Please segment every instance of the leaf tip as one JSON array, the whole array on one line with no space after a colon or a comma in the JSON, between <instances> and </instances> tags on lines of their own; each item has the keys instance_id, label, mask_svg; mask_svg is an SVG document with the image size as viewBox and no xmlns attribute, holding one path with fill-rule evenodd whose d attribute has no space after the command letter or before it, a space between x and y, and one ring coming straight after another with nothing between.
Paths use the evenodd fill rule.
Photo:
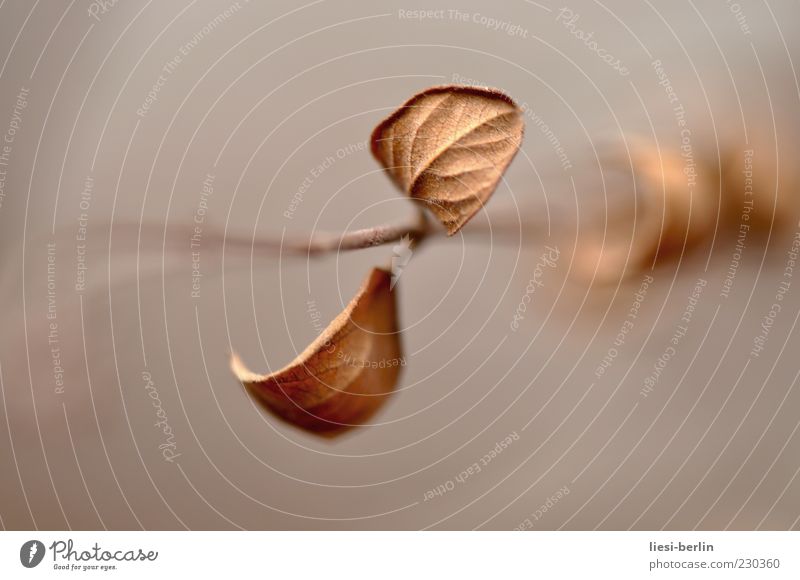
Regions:
<instances>
[{"instance_id":1,"label":"leaf tip","mask_svg":"<svg viewBox=\"0 0 800 580\"><path fill-rule=\"evenodd\" d=\"M230 354L229 365L231 370L239 381L245 383L258 381L261 377L248 369L237 353L233 352Z\"/></svg>"}]
</instances>

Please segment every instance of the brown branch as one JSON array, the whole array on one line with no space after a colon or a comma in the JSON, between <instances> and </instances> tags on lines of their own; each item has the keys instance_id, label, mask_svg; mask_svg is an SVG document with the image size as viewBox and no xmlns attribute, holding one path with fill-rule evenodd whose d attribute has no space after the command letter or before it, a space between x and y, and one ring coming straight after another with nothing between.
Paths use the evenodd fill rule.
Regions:
<instances>
[{"instance_id":1,"label":"brown branch","mask_svg":"<svg viewBox=\"0 0 800 580\"><path fill-rule=\"evenodd\" d=\"M144 246L156 244L166 250L190 250L193 235L197 235L198 245L196 251L211 252L224 251L234 257L291 254L311 256L315 257L337 252L367 248L395 243L405 236L409 237L415 246L434 237L446 237L446 231L432 223L421 208L411 219L395 224L386 224L342 233L319 231L311 235L301 234L277 236L251 235L227 232L212 226L203 224L197 231L190 222L175 225L150 222L115 221L94 224L89 236L96 244L107 239L107 232L100 233L101 228L112 231L111 242L118 250L120 245L131 246L144 250ZM494 215L477 218L461 230L460 234L469 237L481 237L490 236L499 241L518 241L526 232L546 230L543 223L520 223L519 215L515 212L504 211ZM75 228L62 227L57 230L55 239L74 238Z\"/></svg>"},{"instance_id":2,"label":"brown branch","mask_svg":"<svg viewBox=\"0 0 800 580\"><path fill-rule=\"evenodd\" d=\"M280 250L312 255L366 248L393 243L407 236L417 245L430 235L443 235L445 231L433 229L425 213L419 210L413 220L407 222L395 224L384 224L372 227L339 234L334 234L322 232L314 235L306 241L300 239L280 240L276 249ZM268 240L257 240L262 244ZM276 246L273 241L272 246Z\"/></svg>"}]
</instances>

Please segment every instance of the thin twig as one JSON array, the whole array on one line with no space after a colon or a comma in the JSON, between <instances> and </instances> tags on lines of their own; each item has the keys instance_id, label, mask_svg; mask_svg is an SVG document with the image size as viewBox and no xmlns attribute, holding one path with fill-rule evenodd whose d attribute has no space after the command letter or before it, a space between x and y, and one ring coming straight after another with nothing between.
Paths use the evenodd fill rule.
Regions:
<instances>
[{"instance_id":1,"label":"thin twig","mask_svg":"<svg viewBox=\"0 0 800 580\"><path fill-rule=\"evenodd\" d=\"M444 230L434 229L424 213L420 212L412 219L398 224L387 224L341 233L320 231L308 236L290 235L280 236L247 236L236 233L227 233L216 228L204 226L196 231L194 226L182 224L177 226L156 224L114 223L114 229L118 234L120 227L129 237L135 229L137 239L152 238L164 242L164 246L189 248L194 234L199 251L225 251L244 256L244 249L258 256L267 253L289 253L316 256L328 253L373 247L393 243L407 236L417 244L429 236L444 235Z\"/></svg>"},{"instance_id":2,"label":"thin twig","mask_svg":"<svg viewBox=\"0 0 800 580\"><path fill-rule=\"evenodd\" d=\"M156 246L165 250L190 250L206 252L219 252L224 251L232 257L241 257L292 254L315 257L338 252L367 248L395 243L407 235L415 246L431 238L446 237L446 230L433 224L421 207L411 219L395 224L386 224L342 233L322 231L309 235L247 235L236 232L226 232L216 227L206 224L196 227L190 223L172 224L149 222L120 221L95 223L88 237L101 243L107 239L107 230L111 230L111 240L116 249L134 249L145 250L145 246ZM526 231L542 231L542 224L520 223L519 213L501 212L489 217L481 217L466 225L460 233L468 237L490 236L498 241L517 241ZM48 241L74 238L75 229L70 227L57 228L56 236L45 236Z\"/></svg>"}]
</instances>

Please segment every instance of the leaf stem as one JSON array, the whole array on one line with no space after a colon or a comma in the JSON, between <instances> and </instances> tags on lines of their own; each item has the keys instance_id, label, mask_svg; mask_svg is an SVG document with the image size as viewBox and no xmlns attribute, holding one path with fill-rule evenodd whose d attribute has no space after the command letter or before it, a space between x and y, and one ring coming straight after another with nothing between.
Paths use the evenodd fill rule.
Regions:
<instances>
[{"instance_id":1,"label":"leaf stem","mask_svg":"<svg viewBox=\"0 0 800 580\"><path fill-rule=\"evenodd\" d=\"M367 248L396 242L407 236L417 244L430 235L444 234L444 230L434 230L424 212L420 209L413 219L405 222L394 224L383 224L373 227L336 234L319 232L306 241L300 239L288 240L281 240L277 245L279 250L315 255L333 252Z\"/></svg>"}]
</instances>

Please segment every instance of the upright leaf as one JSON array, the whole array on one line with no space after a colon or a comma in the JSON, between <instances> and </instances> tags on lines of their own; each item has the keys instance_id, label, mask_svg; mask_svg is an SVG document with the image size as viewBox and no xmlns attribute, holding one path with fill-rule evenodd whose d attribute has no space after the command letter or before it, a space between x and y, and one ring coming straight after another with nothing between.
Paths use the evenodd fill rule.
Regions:
<instances>
[{"instance_id":1,"label":"upright leaf","mask_svg":"<svg viewBox=\"0 0 800 580\"><path fill-rule=\"evenodd\" d=\"M524 126L521 111L509 97L493 89L463 86L442 86L428 89L412 98L374 129L372 136L372 153L387 170L394 182L408 195L423 202L445 226L449 236L458 232L488 200L496 188L502 175L518 150L522 140Z\"/></svg>"}]
</instances>

